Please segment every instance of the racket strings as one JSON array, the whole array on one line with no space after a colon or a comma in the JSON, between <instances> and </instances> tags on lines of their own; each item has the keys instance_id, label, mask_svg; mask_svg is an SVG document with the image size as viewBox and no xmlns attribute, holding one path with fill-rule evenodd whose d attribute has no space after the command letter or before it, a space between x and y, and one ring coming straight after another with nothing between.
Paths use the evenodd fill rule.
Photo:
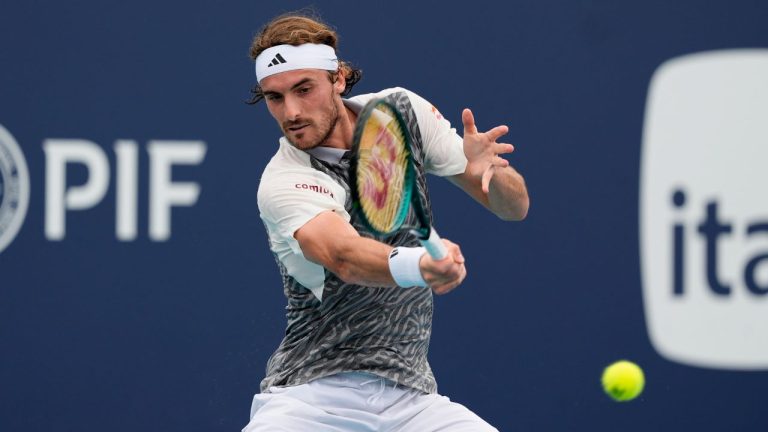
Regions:
<instances>
[{"instance_id":1,"label":"racket strings","mask_svg":"<svg viewBox=\"0 0 768 432\"><path fill-rule=\"evenodd\" d=\"M369 118L365 125L360 153L360 161L358 165L358 179L362 209L373 228L381 232L390 232L400 225L405 216L404 208L405 194L405 180L409 159L405 132L395 120L395 114L384 107L378 107Z\"/></svg>"}]
</instances>

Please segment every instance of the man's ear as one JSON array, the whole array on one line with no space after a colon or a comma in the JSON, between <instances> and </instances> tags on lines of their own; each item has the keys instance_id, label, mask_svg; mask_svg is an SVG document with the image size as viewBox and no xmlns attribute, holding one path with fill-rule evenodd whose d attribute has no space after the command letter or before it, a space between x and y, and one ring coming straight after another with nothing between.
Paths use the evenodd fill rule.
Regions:
<instances>
[{"instance_id":1,"label":"man's ear","mask_svg":"<svg viewBox=\"0 0 768 432\"><path fill-rule=\"evenodd\" d=\"M339 94L343 93L346 87L346 78L342 69L340 68L335 75L336 79L334 83L333 83L335 91Z\"/></svg>"}]
</instances>

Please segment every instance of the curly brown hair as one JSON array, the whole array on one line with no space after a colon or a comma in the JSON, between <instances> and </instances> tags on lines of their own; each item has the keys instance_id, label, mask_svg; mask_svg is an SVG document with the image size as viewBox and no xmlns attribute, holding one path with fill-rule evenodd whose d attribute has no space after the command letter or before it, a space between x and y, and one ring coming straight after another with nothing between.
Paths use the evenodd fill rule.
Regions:
<instances>
[{"instance_id":1,"label":"curly brown hair","mask_svg":"<svg viewBox=\"0 0 768 432\"><path fill-rule=\"evenodd\" d=\"M339 37L335 30L325 23L312 11L304 10L284 14L277 17L265 25L255 37L250 47L250 57L254 60L263 51L273 46L287 44L296 46L306 43L325 44L337 50L338 41ZM333 83L338 79L338 73L342 73L346 80L346 85L342 95L347 95L362 76L362 70L353 67L347 62L339 60L339 71L329 71L329 78ZM257 83L251 90L252 96L247 104L255 104L264 98L261 86Z\"/></svg>"}]
</instances>

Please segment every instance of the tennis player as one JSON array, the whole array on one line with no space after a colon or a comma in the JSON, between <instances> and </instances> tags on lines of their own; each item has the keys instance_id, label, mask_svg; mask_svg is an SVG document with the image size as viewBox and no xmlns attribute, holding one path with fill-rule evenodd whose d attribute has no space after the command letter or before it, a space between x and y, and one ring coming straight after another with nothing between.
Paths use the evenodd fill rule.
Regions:
<instances>
[{"instance_id":1,"label":"tennis player","mask_svg":"<svg viewBox=\"0 0 768 432\"><path fill-rule=\"evenodd\" d=\"M408 90L396 88L344 99L362 73L336 57L337 33L318 19L300 14L287 14L274 19L255 38L251 47L257 78L252 104L263 99L283 133L277 152L263 172L258 192L258 206L282 277L287 301L287 326L284 339L269 360L260 393L254 397L250 422L243 431L493 431L497 430L467 408L437 393L437 385L427 359L433 308L432 293L445 294L458 286L466 276L465 260L458 245L445 239L449 257L435 262L408 231L380 238L367 231L351 202L349 180L349 153L357 114L371 98L385 98L400 107L413 139L413 152L417 174L416 193L420 193L429 211L425 173L445 177L503 220L521 220L526 216L529 202L524 180L500 154L512 152L513 146L496 142L508 129L503 125L479 134L471 110L462 112L464 136L460 136L430 103Z\"/></svg>"}]
</instances>

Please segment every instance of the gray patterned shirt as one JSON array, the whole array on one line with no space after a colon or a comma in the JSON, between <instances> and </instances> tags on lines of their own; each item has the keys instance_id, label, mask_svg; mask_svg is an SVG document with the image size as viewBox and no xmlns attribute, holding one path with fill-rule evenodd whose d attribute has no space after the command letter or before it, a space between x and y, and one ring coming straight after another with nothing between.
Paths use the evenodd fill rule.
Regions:
<instances>
[{"instance_id":1,"label":"gray patterned shirt","mask_svg":"<svg viewBox=\"0 0 768 432\"><path fill-rule=\"evenodd\" d=\"M368 372L427 393L437 392L437 386L427 359L433 309L432 292L427 288L369 287L346 283L326 269L296 260L303 257L293 238L281 240L281 236L292 235L298 227L292 226L288 217L270 209L274 207L285 210L286 206L273 203L287 196L307 197L305 203L309 213L315 212L311 200L325 200L331 210L341 212L361 235L395 246L418 246L418 240L406 231L386 236L376 236L366 229L351 201L349 182L349 154L335 160L313 152L285 149L302 153L296 161L307 163L314 171L298 180L293 180L291 170L281 169L283 181L265 180L270 169L268 165L259 190L259 204L281 274L288 303L286 316L288 322L284 339L268 361L266 377L261 384L261 391L268 392L270 387L299 385L318 378L348 371ZM462 173L466 160L461 149L461 139L433 106L414 94L401 89L390 89L375 95L364 95L345 102L351 109L360 110L362 101L374 97L385 97L401 110L412 136L414 161L417 173L416 191L421 195L428 214L430 209L425 176L425 143L420 126L426 127L432 148L440 148L439 156L429 163L431 172L447 175ZM411 210L407 223L414 223L415 216ZM281 249L280 241L293 244Z\"/></svg>"}]
</instances>

